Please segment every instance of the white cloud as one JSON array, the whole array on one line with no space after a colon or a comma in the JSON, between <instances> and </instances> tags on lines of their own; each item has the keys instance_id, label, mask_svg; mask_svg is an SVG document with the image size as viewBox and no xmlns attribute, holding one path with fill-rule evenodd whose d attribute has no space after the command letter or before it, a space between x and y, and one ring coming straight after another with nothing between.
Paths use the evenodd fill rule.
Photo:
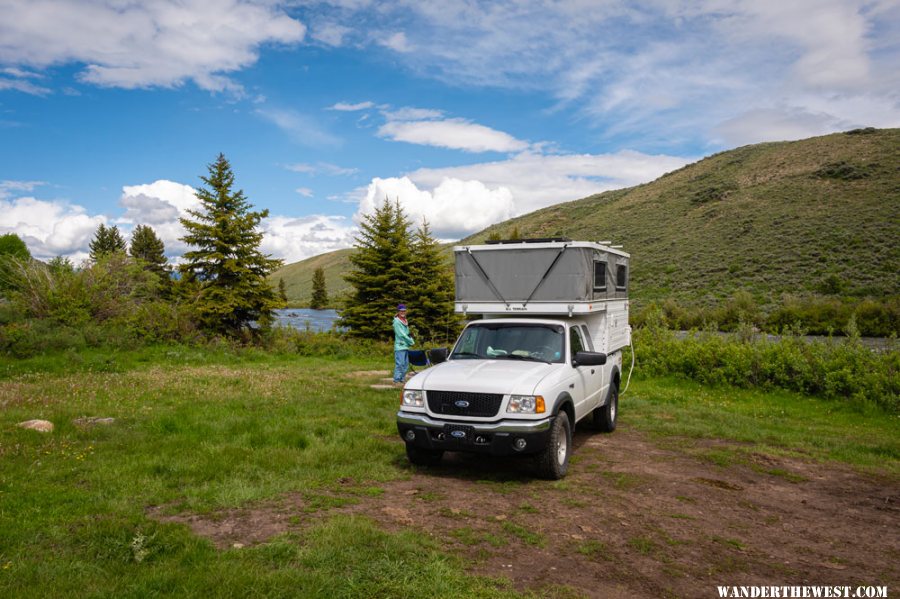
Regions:
<instances>
[{"instance_id":1,"label":"white cloud","mask_svg":"<svg viewBox=\"0 0 900 599\"><path fill-rule=\"evenodd\" d=\"M0 77L0 91L5 90L13 90L33 95L43 96L48 94L52 91L46 87L38 85L30 81L23 79L11 79Z\"/></svg>"},{"instance_id":2,"label":"white cloud","mask_svg":"<svg viewBox=\"0 0 900 599\"><path fill-rule=\"evenodd\" d=\"M326 130L316 119L296 111L271 108L257 109L256 114L271 122L284 131L297 143L310 147L334 147L339 146L343 143L340 138Z\"/></svg>"},{"instance_id":3,"label":"white cloud","mask_svg":"<svg viewBox=\"0 0 900 599\"><path fill-rule=\"evenodd\" d=\"M310 36L315 40L320 42L326 45L335 47L340 46L344 43L344 38L353 31L349 27L345 27L332 22L323 22L315 24L312 28Z\"/></svg>"},{"instance_id":4,"label":"white cloud","mask_svg":"<svg viewBox=\"0 0 900 599\"><path fill-rule=\"evenodd\" d=\"M256 63L260 45L270 43L296 44L304 38L305 26L276 7L273 3L238 0L151 0L137 3L123 3L116 0L31 0L27 2L3 1L3 17L0 21L0 64L41 68L57 64L78 63L85 65L79 76L84 81L103 86L134 88L158 86L171 87L191 80L204 89L219 91L241 89L226 75Z\"/></svg>"},{"instance_id":5,"label":"white cloud","mask_svg":"<svg viewBox=\"0 0 900 599\"><path fill-rule=\"evenodd\" d=\"M395 141L457 149L473 152L508 152L519 151L527 148L528 144L506 133L461 119L448 119L444 120L414 121L388 121L379 130L379 135Z\"/></svg>"},{"instance_id":6,"label":"white cloud","mask_svg":"<svg viewBox=\"0 0 900 599\"><path fill-rule=\"evenodd\" d=\"M389 109L389 107L385 107L381 114L389 121L412 121L438 119L444 116L444 112L440 110L411 107L405 107L394 110Z\"/></svg>"},{"instance_id":7,"label":"white cloud","mask_svg":"<svg viewBox=\"0 0 900 599\"><path fill-rule=\"evenodd\" d=\"M651 155L630 151L621 151L613 154L591 155L548 155L526 152L506 160L447 168L423 168L408 174L409 179L421 188L433 188L448 179L478 181L487 188L501 188L509 190L513 203L510 216L520 215L551 205L574 200L605 191L632 186L654 180L663 174L681 167L692 159L663 155ZM466 234L475 232L477 229L466 230ZM499 221L493 219L488 225Z\"/></svg>"},{"instance_id":8,"label":"white cloud","mask_svg":"<svg viewBox=\"0 0 900 599\"><path fill-rule=\"evenodd\" d=\"M60 255L69 257L77 263L81 261L87 256L89 243L98 225L107 221L103 216L89 216L83 207L63 201L45 201L30 197L19 197L11 200L0 199L0 233L15 233L23 239L34 257L41 260L47 260Z\"/></svg>"},{"instance_id":9,"label":"white cloud","mask_svg":"<svg viewBox=\"0 0 900 599\"><path fill-rule=\"evenodd\" d=\"M0 180L0 200L10 197L18 192L29 192L40 186L45 185L45 183L40 181L26 181L4 180Z\"/></svg>"},{"instance_id":10,"label":"white cloud","mask_svg":"<svg viewBox=\"0 0 900 599\"><path fill-rule=\"evenodd\" d=\"M301 218L295 218L283 216L275 216L262 220L261 225L264 235L260 248L263 252L290 263L328 252L351 247L357 229L344 218L336 216L314 215Z\"/></svg>"},{"instance_id":11,"label":"white cloud","mask_svg":"<svg viewBox=\"0 0 900 599\"><path fill-rule=\"evenodd\" d=\"M119 204L125 208L125 213L116 222L123 225L126 231L139 224L150 225L164 244L166 253L170 257L179 256L189 248L180 240L186 233L178 218L189 217L187 210L194 210L200 208L200 203L195 194L195 190L190 186L167 180L158 180L151 184L124 186Z\"/></svg>"},{"instance_id":12,"label":"white cloud","mask_svg":"<svg viewBox=\"0 0 900 599\"><path fill-rule=\"evenodd\" d=\"M368 109L373 107L374 103L370 101L366 101L354 104L342 102L337 103L330 107L331 110L342 111L358 111Z\"/></svg>"},{"instance_id":13,"label":"white cloud","mask_svg":"<svg viewBox=\"0 0 900 599\"><path fill-rule=\"evenodd\" d=\"M121 216L112 219L102 215L91 215L83 206L60 200L43 200L32 197L13 197L22 192L31 192L43 183L27 181L0 181L0 234L16 233L23 239L34 257L45 261L59 255L68 257L78 264L89 256L89 245L100 223L117 225L127 239L137 224L149 225L164 243L167 256L176 262L188 248L180 239L186 232L179 222L180 217L190 217L185 211L199 208L200 204L190 186L167 180L159 180L152 183L123 187L120 204L125 210ZM263 220L259 225L263 233L262 251L291 262L327 252L352 246L357 228L344 217L319 215L299 218L276 215Z\"/></svg>"},{"instance_id":14,"label":"white cloud","mask_svg":"<svg viewBox=\"0 0 900 599\"><path fill-rule=\"evenodd\" d=\"M430 191L418 188L408 177L383 179L376 178L369 184L366 195L361 202L356 218L372 213L385 199L398 200L415 226L420 224L423 218L427 220L435 236L455 239L499 221L505 220L513 215L513 201L511 192L505 187L490 189L479 181L445 178Z\"/></svg>"},{"instance_id":15,"label":"white cloud","mask_svg":"<svg viewBox=\"0 0 900 599\"><path fill-rule=\"evenodd\" d=\"M386 36L371 24L403 23L405 46L416 50L392 56L421 75L437 78L458 86L472 85L551 93L558 99L558 108L581 116L607 140L624 136L661 147L684 142L699 144L722 137L742 115L750 115L770 139L790 139L799 131L836 131L846 123L877 119L886 126L900 127L900 44L900 4L894 0L699 0L695 2L604 0L561 0L550 4L534 0L482 3L465 0L401 0L394 2L332 2L331 17L348 26L364 22L345 37L345 45L382 44ZM878 105L883 109L862 120L853 105ZM820 124L811 128L810 115Z\"/></svg>"},{"instance_id":16,"label":"white cloud","mask_svg":"<svg viewBox=\"0 0 900 599\"><path fill-rule=\"evenodd\" d=\"M343 167L329 163L323 162L315 163L297 163L284 166L290 171L314 175L319 174L324 174L332 176L345 176L357 173L359 169L353 168Z\"/></svg>"},{"instance_id":17,"label":"white cloud","mask_svg":"<svg viewBox=\"0 0 900 599\"><path fill-rule=\"evenodd\" d=\"M378 43L395 51L401 53L406 53L412 50L404 32L397 32L384 39L378 38Z\"/></svg>"},{"instance_id":18,"label":"white cloud","mask_svg":"<svg viewBox=\"0 0 900 599\"><path fill-rule=\"evenodd\" d=\"M301 187L294 190L300 195L306 197L313 197L314 193L312 189L305 187Z\"/></svg>"}]
</instances>

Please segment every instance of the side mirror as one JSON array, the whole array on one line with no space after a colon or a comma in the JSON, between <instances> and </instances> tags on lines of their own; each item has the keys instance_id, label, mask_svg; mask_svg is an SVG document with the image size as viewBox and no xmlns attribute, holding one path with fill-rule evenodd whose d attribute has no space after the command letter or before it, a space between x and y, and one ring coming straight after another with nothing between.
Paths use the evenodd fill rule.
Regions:
<instances>
[{"instance_id":1,"label":"side mirror","mask_svg":"<svg viewBox=\"0 0 900 599\"><path fill-rule=\"evenodd\" d=\"M573 366L596 366L605 365L607 360L607 354L599 352L580 351L575 354L573 361Z\"/></svg>"},{"instance_id":2,"label":"side mirror","mask_svg":"<svg viewBox=\"0 0 900 599\"><path fill-rule=\"evenodd\" d=\"M439 364L445 362L447 359L449 351L448 348L435 348L427 351L429 361L433 364Z\"/></svg>"}]
</instances>

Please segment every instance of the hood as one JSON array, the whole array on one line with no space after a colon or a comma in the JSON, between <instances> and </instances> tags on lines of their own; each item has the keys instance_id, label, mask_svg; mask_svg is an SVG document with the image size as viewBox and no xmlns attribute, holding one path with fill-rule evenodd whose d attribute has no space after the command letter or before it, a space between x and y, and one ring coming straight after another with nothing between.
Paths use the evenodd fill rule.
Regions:
<instances>
[{"instance_id":1,"label":"hood","mask_svg":"<svg viewBox=\"0 0 900 599\"><path fill-rule=\"evenodd\" d=\"M427 370L414 377L406 387L411 389L444 390L467 392L531 395L539 382L550 373L559 368L562 364L548 364L536 362L505 360L470 360L462 359L445 362Z\"/></svg>"}]
</instances>

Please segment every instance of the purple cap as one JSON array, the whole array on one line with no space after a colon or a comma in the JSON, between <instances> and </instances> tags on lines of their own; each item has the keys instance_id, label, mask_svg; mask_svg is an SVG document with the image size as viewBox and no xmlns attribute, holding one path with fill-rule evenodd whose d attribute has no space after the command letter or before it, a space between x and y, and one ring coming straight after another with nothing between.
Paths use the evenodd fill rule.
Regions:
<instances>
[{"instance_id":1,"label":"purple cap","mask_svg":"<svg viewBox=\"0 0 900 599\"><path fill-rule=\"evenodd\" d=\"M404 311L407 309L405 304L400 304L397 306L397 310L400 311Z\"/></svg>"}]
</instances>

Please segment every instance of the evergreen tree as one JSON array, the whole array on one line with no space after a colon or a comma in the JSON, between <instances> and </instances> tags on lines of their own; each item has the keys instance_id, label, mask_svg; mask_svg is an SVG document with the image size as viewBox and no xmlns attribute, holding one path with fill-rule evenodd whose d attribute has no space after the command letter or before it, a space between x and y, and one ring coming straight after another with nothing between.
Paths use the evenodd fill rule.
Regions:
<instances>
[{"instance_id":1,"label":"evergreen tree","mask_svg":"<svg viewBox=\"0 0 900 599\"><path fill-rule=\"evenodd\" d=\"M279 278L278 291L279 298L281 299L282 303L286 305L288 301L287 293L286 289L286 285L284 282L283 278Z\"/></svg>"},{"instance_id":2,"label":"evergreen tree","mask_svg":"<svg viewBox=\"0 0 900 599\"><path fill-rule=\"evenodd\" d=\"M423 341L429 340L449 344L454 340L459 330L460 322L454 311L455 290L451 267L441 253L439 244L432 236L427 221L423 221L422 225L416 231L413 241L414 262L411 273L411 282L412 296L408 302L414 314L411 318Z\"/></svg>"},{"instance_id":3,"label":"evergreen tree","mask_svg":"<svg viewBox=\"0 0 900 599\"><path fill-rule=\"evenodd\" d=\"M96 262L102 257L113 253L126 251L126 242L118 229L115 225L108 227L101 223L98 228L93 239L89 244L91 261Z\"/></svg>"},{"instance_id":4,"label":"evergreen tree","mask_svg":"<svg viewBox=\"0 0 900 599\"><path fill-rule=\"evenodd\" d=\"M163 241L159 238L151 227L143 225L139 225L133 230L130 247L130 255L135 259L141 262L145 269L154 273L163 281L168 281L169 277Z\"/></svg>"},{"instance_id":5,"label":"evergreen tree","mask_svg":"<svg viewBox=\"0 0 900 599\"><path fill-rule=\"evenodd\" d=\"M221 153L215 162L208 166L209 177L200 177L206 186L198 190L196 195L201 204L199 210L188 210L189 217L180 219L188 234L181 240L196 249L186 252L180 270L189 283L196 283L195 307L201 326L211 332L236 336L253 321L265 328L270 326L273 318L272 310L281 305L275 291L267 280L267 275L280 266L282 261L272 259L258 250L263 234L257 230L258 223L268 215L268 210L253 212L242 190L232 191L234 176L228 161Z\"/></svg>"},{"instance_id":6,"label":"evergreen tree","mask_svg":"<svg viewBox=\"0 0 900 599\"><path fill-rule=\"evenodd\" d=\"M392 318L398 303L407 302L411 293L412 241L409 229L410 223L397 202L393 204L386 198L373 214L365 216L360 226L360 234L355 240L356 251L349 258L351 269L344 279L353 286L341 315L341 325L349 328L352 335L369 338L387 340L393 337ZM416 307L411 305L410 316L415 314Z\"/></svg>"},{"instance_id":7,"label":"evergreen tree","mask_svg":"<svg viewBox=\"0 0 900 599\"><path fill-rule=\"evenodd\" d=\"M310 305L311 308L316 310L323 309L327 306L328 300L324 270L324 267L319 267L314 270L312 281L312 295Z\"/></svg>"}]
</instances>

